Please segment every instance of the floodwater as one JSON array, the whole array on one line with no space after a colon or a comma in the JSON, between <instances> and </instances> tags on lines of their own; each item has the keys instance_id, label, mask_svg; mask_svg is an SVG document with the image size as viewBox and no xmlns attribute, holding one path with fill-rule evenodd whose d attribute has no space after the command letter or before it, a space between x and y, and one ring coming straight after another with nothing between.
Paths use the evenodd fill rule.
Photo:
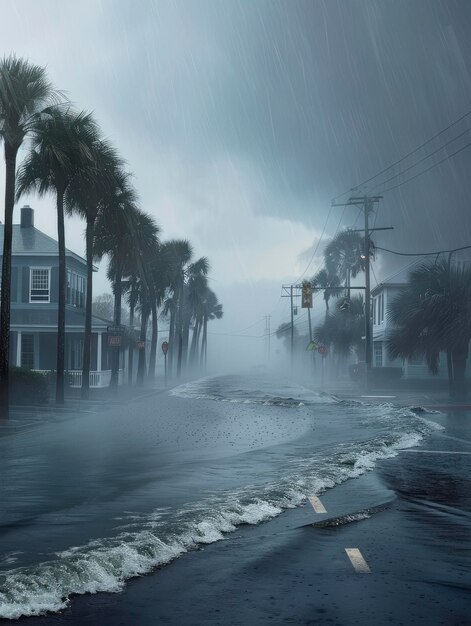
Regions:
<instances>
[{"instance_id":1,"label":"floodwater","mask_svg":"<svg viewBox=\"0 0 471 626\"><path fill-rule=\"evenodd\" d=\"M308 495L321 494L371 470L379 460L390 459L420 445L443 428L433 415L416 409L338 400L284 380L275 380L256 370L249 375L229 375L202 379L126 404L115 404L86 413L68 414L61 420L45 418L22 431L4 429L0 442L1 561L0 582L0 617L13 618L61 611L74 594L122 591L127 580L150 572L203 545L226 539L241 525L258 525L305 503ZM356 511L359 520L370 514ZM430 471L437 467L434 457Z\"/></svg>"}]
</instances>

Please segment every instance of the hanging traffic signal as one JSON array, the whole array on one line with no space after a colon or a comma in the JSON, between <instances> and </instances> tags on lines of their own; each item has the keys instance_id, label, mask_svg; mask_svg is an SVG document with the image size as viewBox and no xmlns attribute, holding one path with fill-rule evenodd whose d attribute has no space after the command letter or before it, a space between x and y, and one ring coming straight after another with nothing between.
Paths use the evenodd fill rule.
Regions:
<instances>
[{"instance_id":1,"label":"hanging traffic signal","mask_svg":"<svg viewBox=\"0 0 471 626\"><path fill-rule=\"evenodd\" d=\"M312 287L309 281L304 281L302 285L302 308L312 308Z\"/></svg>"}]
</instances>

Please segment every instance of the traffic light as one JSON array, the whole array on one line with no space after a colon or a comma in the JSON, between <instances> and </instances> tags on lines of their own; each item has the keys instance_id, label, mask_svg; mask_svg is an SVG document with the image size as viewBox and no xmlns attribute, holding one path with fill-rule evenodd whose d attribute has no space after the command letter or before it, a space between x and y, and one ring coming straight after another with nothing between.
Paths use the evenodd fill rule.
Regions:
<instances>
[{"instance_id":1,"label":"traffic light","mask_svg":"<svg viewBox=\"0 0 471 626\"><path fill-rule=\"evenodd\" d=\"M302 308L312 308L312 288L311 284L307 281L304 281L302 285Z\"/></svg>"}]
</instances>

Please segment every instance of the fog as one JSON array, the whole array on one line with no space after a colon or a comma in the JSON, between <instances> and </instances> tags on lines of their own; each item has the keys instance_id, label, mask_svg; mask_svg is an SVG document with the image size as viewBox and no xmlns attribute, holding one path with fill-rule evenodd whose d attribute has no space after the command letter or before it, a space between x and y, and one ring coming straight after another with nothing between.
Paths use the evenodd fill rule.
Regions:
<instances>
[{"instance_id":1,"label":"fog","mask_svg":"<svg viewBox=\"0 0 471 626\"><path fill-rule=\"evenodd\" d=\"M429 0L423 2L366 0L271 2L139 2L89 0L78 4L49 0L5 3L0 29L3 52L13 51L47 67L51 79L77 106L93 110L107 135L115 142L134 174L143 207L158 219L165 237L188 237L200 254L210 257L212 281L225 305L225 317L212 328L215 350L241 362L259 360L263 338L239 338L239 330L258 322L263 336L263 316L272 314L272 329L290 316L286 300L279 301L280 285L294 280L306 269L306 257L325 233L305 275L312 275L321 264L323 243L340 228L353 226L357 217L355 209L334 209L326 221L332 199L393 163L468 111L471 89L469 69L471 9L467 1ZM376 225L393 225L395 230L377 235L379 245L407 252L465 246L471 239L468 211L470 154L466 149L425 174L383 195ZM382 182L464 132L470 123L468 117L398 167L355 191L376 193L406 179L468 143L467 133L431 158L385 186ZM36 210L37 227L55 235L53 199L25 198ZM68 222L68 247L83 254L83 224L74 219ZM402 265L402 259L380 254L374 266L378 280ZM95 294L109 291L103 263L95 287Z\"/></svg>"}]
</instances>

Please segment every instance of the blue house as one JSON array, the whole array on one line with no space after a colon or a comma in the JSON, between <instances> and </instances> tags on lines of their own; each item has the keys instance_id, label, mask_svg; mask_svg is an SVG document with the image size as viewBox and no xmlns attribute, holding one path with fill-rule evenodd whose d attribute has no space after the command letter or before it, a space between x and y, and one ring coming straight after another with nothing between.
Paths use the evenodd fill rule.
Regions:
<instances>
[{"instance_id":1,"label":"blue house","mask_svg":"<svg viewBox=\"0 0 471 626\"><path fill-rule=\"evenodd\" d=\"M34 227L34 210L25 205L21 210L21 222L13 226L11 289L11 315L10 364L47 372L56 369L58 293L58 242ZM70 250L66 250L67 284L66 307L66 364L69 386L81 387L85 315L86 271L86 260ZM92 321L92 337L90 387L108 387L111 371L111 356L107 344L107 327L111 322L93 316ZM3 248L4 225L0 225L0 254Z\"/></svg>"}]
</instances>

